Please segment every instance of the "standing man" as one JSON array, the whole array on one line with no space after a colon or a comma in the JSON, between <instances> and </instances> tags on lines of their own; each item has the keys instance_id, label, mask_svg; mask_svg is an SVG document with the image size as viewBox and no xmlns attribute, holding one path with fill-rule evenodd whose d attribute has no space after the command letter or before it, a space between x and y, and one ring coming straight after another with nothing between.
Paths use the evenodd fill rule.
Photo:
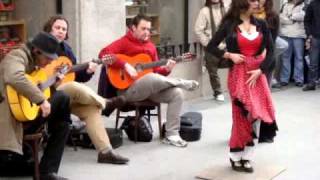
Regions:
<instances>
[{"instance_id":1,"label":"standing man","mask_svg":"<svg viewBox=\"0 0 320 180\"><path fill-rule=\"evenodd\" d=\"M320 30L319 32L320 26L320 10L319 12L320 4L320 0L313 0L309 5L307 8L304 20L305 30L306 30L307 38L311 41L310 54L310 64L309 68L308 79L309 83L303 88L303 91L308 91L317 89L316 88L316 80L318 79L320 56Z\"/></svg>"},{"instance_id":2,"label":"standing man","mask_svg":"<svg viewBox=\"0 0 320 180\"><path fill-rule=\"evenodd\" d=\"M195 33L200 42L202 46L206 48L209 42L215 33L225 13L229 6L230 2L229 0L206 0L205 6L200 11L197 19L195 25ZM204 57L206 65L209 75L211 85L213 92L213 96L215 100L223 102L225 98L222 92L221 86L220 79L218 75L218 68L224 68L230 66L230 61L222 61L216 57L206 51ZM225 44L223 42L218 48L225 49Z\"/></svg>"},{"instance_id":3,"label":"standing man","mask_svg":"<svg viewBox=\"0 0 320 180\"><path fill-rule=\"evenodd\" d=\"M23 134L33 133L37 129L44 123L48 123L49 137L48 141L43 153L40 164L40 180L63 180L67 179L57 175L64 149L65 142L68 134L70 118L69 101L69 97L60 91L55 92L51 98L48 101L41 90L24 76L46 65L52 60L57 58L56 52L58 45L58 41L54 37L47 33L40 33L35 36L33 40L22 47L18 49L14 50L7 54L0 64L0 90L3 95L3 100L0 104L0 150L7 151L11 151L19 154L23 154L22 148ZM3 93L6 91L6 85L10 85L16 90L18 94L22 94L32 102L38 104L42 114L33 121L28 123L28 128L23 128L26 124L16 120L11 113L7 96Z\"/></svg>"},{"instance_id":4,"label":"standing man","mask_svg":"<svg viewBox=\"0 0 320 180\"><path fill-rule=\"evenodd\" d=\"M171 71L175 65L175 61L169 59L166 65L154 68L152 73L147 74L137 80L137 71L133 66L121 59L117 59L111 66L111 68L123 69L131 78L135 80L133 84L122 92L128 102L134 102L148 99L156 102L168 104L167 113L166 133L163 142L178 147L187 147L187 142L182 139L179 134L180 126L180 114L183 102L183 89L191 91L196 89L199 85L197 81L172 78L166 77ZM111 54L123 54L129 56L133 56L142 53L149 55L153 61L158 61L158 56L155 45L150 40L151 20L149 17L142 15L138 15L132 19L132 26L125 36L115 41L100 51L99 57L102 58L106 55ZM106 75L106 70L104 66L101 72L98 90L99 94L105 97L109 94L116 94L116 92L110 92L111 83L108 84L109 79ZM117 91L117 88L112 90Z\"/></svg>"}]
</instances>

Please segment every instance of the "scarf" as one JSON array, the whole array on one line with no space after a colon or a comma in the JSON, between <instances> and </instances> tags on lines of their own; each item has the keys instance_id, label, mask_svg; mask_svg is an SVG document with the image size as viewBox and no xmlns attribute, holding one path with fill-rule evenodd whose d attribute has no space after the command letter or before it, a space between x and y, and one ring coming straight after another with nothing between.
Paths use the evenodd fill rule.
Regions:
<instances>
[{"instance_id":1,"label":"scarf","mask_svg":"<svg viewBox=\"0 0 320 180\"><path fill-rule=\"evenodd\" d=\"M264 9L265 8L260 8L260 9L256 14L255 12L254 17L258 18L259 19L265 19L266 17L266 13Z\"/></svg>"}]
</instances>

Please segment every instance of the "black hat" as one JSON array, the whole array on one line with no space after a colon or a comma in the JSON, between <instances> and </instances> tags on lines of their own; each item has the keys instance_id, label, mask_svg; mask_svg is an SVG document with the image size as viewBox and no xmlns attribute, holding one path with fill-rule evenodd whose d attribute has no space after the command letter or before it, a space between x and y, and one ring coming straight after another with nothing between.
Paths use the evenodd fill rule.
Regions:
<instances>
[{"instance_id":1,"label":"black hat","mask_svg":"<svg viewBox=\"0 0 320 180\"><path fill-rule=\"evenodd\" d=\"M55 37L48 33L44 32L40 32L32 39L31 44L34 47L38 49L39 49L40 52L47 57L53 60L58 58L58 55L56 54L59 44L58 40Z\"/></svg>"}]
</instances>

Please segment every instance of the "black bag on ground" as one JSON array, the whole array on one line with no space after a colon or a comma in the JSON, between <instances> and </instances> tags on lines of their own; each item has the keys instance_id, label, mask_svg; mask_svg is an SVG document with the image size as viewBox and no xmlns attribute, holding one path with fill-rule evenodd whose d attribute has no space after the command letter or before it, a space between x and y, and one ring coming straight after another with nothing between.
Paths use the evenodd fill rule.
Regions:
<instances>
[{"instance_id":1,"label":"black bag on ground","mask_svg":"<svg viewBox=\"0 0 320 180\"><path fill-rule=\"evenodd\" d=\"M80 147L93 149L95 148L85 128L79 129L81 130L73 129L71 127L71 129L67 144L73 146L75 145ZM123 135L122 130L113 128L106 128L107 133L111 144L114 149L120 147L123 143Z\"/></svg>"},{"instance_id":2,"label":"black bag on ground","mask_svg":"<svg viewBox=\"0 0 320 180\"><path fill-rule=\"evenodd\" d=\"M202 114L198 112L187 112L180 116L181 120L180 129L179 133L182 139L186 141L196 141L200 139L201 138L202 124ZM165 123L162 128L162 134L164 137L165 131Z\"/></svg>"},{"instance_id":3,"label":"black bag on ground","mask_svg":"<svg viewBox=\"0 0 320 180\"><path fill-rule=\"evenodd\" d=\"M144 142L148 142L152 141L153 133L153 131L150 123L147 117L145 116L143 116L139 118L138 128L137 137L137 141ZM127 116L121 126L121 130L122 128L126 133L129 139L129 140L134 141L135 139L135 117L133 116Z\"/></svg>"}]
</instances>

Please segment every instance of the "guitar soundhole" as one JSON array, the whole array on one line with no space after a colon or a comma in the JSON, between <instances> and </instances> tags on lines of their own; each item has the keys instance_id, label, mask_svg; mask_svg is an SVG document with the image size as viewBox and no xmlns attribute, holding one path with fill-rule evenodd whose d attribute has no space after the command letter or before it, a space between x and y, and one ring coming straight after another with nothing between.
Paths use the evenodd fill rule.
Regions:
<instances>
[{"instance_id":1,"label":"guitar soundhole","mask_svg":"<svg viewBox=\"0 0 320 180\"><path fill-rule=\"evenodd\" d=\"M43 90L42 84L38 83L40 84L37 84L38 88L41 90Z\"/></svg>"},{"instance_id":2,"label":"guitar soundhole","mask_svg":"<svg viewBox=\"0 0 320 180\"><path fill-rule=\"evenodd\" d=\"M135 65L135 68L137 72L142 72L143 70L143 68L142 64L139 63Z\"/></svg>"},{"instance_id":3,"label":"guitar soundhole","mask_svg":"<svg viewBox=\"0 0 320 180\"><path fill-rule=\"evenodd\" d=\"M122 69L120 72L120 76L121 80L125 80L124 71Z\"/></svg>"}]
</instances>

